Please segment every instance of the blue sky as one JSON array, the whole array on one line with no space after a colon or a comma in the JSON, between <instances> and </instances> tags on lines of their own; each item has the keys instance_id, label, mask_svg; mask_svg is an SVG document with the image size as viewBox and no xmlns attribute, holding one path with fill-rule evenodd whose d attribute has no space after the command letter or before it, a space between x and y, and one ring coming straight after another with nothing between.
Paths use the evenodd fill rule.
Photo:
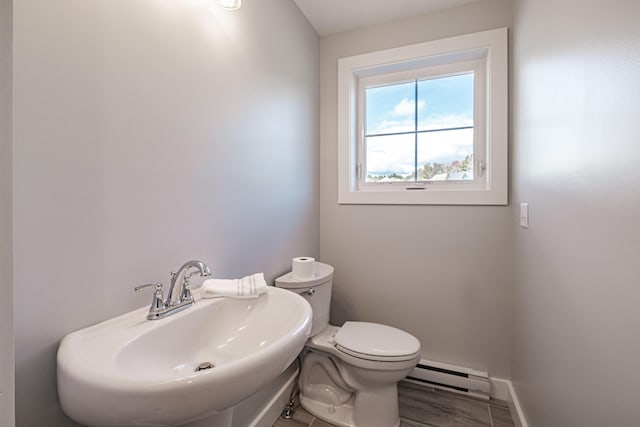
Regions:
<instances>
[{"instance_id":1,"label":"blue sky","mask_svg":"<svg viewBox=\"0 0 640 427\"><path fill-rule=\"evenodd\" d=\"M420 81L418 83L418 130L433 130L473 125L473 73ZM366 89L366 134L382 134L415 130L415 82L405 83ZM367 172L387 172L392 171L402 174L413 173L415 148L413 135L397 135L367 138ZM465 130L432 132L418 135L418 157L419 167L426 162L434 162L447 163L457 159L461 160L473 151L473 130Z\"/></svg>"}]
</instances>

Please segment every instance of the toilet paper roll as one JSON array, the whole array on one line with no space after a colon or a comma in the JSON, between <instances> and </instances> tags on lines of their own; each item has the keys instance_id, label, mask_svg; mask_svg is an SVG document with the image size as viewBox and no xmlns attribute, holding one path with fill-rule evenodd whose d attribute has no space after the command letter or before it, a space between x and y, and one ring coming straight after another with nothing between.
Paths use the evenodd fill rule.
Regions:
<instances>
[{"instance_id":1,"label":"toilet paper roll","mask_svg":"<svg viewBox=\"0 0 640 427\"><path fill-rule=\"evenodd\" d=\"M292 275L294 279L301 280L307 280L315 278L315 259L311 257L298 257L292 259Z\"/></svg>"}]
</instances>

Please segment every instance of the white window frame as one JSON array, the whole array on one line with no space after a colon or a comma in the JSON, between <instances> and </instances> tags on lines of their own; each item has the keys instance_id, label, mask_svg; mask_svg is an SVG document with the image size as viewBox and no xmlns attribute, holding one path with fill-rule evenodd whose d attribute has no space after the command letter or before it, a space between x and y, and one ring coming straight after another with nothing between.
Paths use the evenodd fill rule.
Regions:
<instances>
[{"instance_id":1,"label":"white window frame","mask_svg":"<svg viewBox=\"0 0 640 427\"><path fill-rule=\"evenodd\" d=\"M338 60L338 200L340 204L470 205L506 205L508 201L508 67L507 28L493 30L344 58ZM462 181L375 183L365 183L364 178L364 89L368 86L411 79L459 74L465 70L474 72L474 181Z\"/></svg>"}]
</instances>

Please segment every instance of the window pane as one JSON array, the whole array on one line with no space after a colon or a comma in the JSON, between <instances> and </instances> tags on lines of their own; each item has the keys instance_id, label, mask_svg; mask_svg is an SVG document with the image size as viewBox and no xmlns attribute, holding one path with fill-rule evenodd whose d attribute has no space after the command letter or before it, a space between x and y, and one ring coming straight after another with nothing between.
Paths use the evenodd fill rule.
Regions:
<instances>
[{"instance_id":1,"label":"window pane","mask_svg":"<svg viewBox=\"0 0 640 427\"><path fill-rule=\"evenodd\" d=\"M474 73L418 81L418 130L427 130L469 126L473 126L473 106L474 84Z\"/></svg>"},{"instance_id":2,"label":"window pane","mask_svg":"<svg viewBox=\"0 0 640 427\"><path fill-rule=\"evenodd\" d=\"M418 134L418 180L423 181L468 180L473 180L473 129L465 129L461 130L439 131Z\"/></svg>"},{"instance_id":3,"label":"window pane","mask_svg":"<svg viewBox=\"0 0 640 427\"><path fill-rule=\"evenodd\" d=\"M399 135L372 137L366 137L366 161L365 182L411 181L414 179L415 139L414 134L408 135Z\"/></svg>"},{"instance_id":4,"label":"window pane","mask_svg":"<svg viewBox=\"0 0 640 427\"><path fill-rule=\"evenodd\" d=\"M415 82L410 82L379 87L366 88L365 93L365 102L366 106L365 123L365 129L366 135L379 134L384 134L409 131L415 131Z\"/></svg>"}]
</instances>

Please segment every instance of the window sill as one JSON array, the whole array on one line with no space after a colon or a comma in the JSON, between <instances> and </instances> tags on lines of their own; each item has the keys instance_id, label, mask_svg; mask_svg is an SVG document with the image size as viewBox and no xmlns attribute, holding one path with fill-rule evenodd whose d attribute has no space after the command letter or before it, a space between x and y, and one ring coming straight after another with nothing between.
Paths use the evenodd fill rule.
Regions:
<instances>
[{"instance_id":1,"label":"window sill","mask_svg":"<svg viewBox=\"0 0 640 427\"><path fill-rule=\"evenodd\" d=\"M402 189L347 191L339 193L339 204L366 204L375 205L379 204L394 205L508 205L506 191L488 190L473 190L461 189L457 190L447 189L435 189L428 186L424 189L410 190Z\"/></svg>"}]
</instances>

